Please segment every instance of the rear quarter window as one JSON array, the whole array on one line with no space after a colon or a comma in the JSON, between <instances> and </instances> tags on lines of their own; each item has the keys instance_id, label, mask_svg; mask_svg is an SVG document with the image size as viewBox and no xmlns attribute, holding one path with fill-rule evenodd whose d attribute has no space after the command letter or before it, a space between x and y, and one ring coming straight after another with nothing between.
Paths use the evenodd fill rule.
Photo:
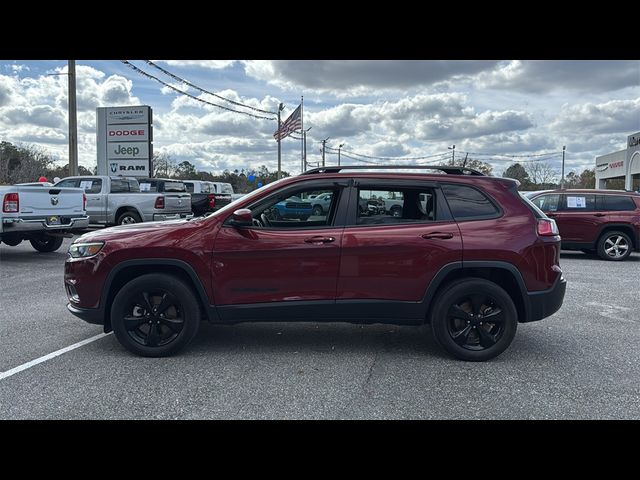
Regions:
<instances>
[{"instance_id":1,"label":"rear quarter window","mask_svg":"<svg viewBox=\"0 0 640 480\"><path fill-rule=\"evenodd\" d=\"M494 218L500 215L500 210L488 197L478 190L472 187L464 185L447 184L443 184L441 188L449 205L452 214L456 220L474 220Z\"/></svg>"},{"instance_id":2,"label":"rear quarter window","mask_svg":"<svg viewBox=\"0 0 640 480\"><path fill-rule=\"evenodd\" d=\"M631 211L636 209L633 199L629 196L615 195L604 195L604 200L605 210L614 211Z\"/></svg>"}]
</instances>

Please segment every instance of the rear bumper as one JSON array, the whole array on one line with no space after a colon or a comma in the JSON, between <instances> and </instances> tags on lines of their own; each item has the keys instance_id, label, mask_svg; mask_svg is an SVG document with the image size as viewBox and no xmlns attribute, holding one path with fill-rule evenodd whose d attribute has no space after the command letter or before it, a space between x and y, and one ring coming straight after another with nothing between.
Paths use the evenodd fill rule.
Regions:
<instances>
[{"instance_id":1,"label":"rear bumper","mask_svg":"<svg viewBox=\"0 0 640 480\"><path fill-rule=\"evenodd\" d=\"M526 300L528 302L527 315L525 322L537 321L552 315L559 310L562 305L566 290L567 283L565 278L560 276L552 288L544 291L528 293Z\"/></svg>"},{"instance_id":2,"label":"rear bumper","mask_svg":"<svg viewBox=\"0 0 640 480\"><path fill-rule=\"evenodd\" d=\"M81 319L89 323L103 325L104 323L104 313L102 309L80 308L68 303L67 308L72 314Z\"/></svg>"},{"instance_id":3,"label":"rear bumper","mask_svg":"<svg viewBox=\"0 0 640 480\"><path fill-rule=\"evenodd\" d=\"M62 219L66 223L57 225L48 224L46 218L29 219L17 218L4 218L0 227L0 232L6 233L13 232L55 231L62 231L87 228L89 224L89 216L68 218L63 216Z\"/></svg>"}]
</instances>

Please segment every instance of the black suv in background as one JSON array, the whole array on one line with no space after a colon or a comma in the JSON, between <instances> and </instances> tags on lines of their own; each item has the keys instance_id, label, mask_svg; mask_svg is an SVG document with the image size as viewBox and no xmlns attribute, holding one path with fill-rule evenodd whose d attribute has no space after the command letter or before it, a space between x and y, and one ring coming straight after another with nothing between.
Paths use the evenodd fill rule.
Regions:
<instances>
[{"instance_id":1,"label":"black suv in background","mask_svg":"<svg viewBox=\"0 0 640 480\"><path fill-rule=\"evenodd\" d=\"M640 251L640 194L620 190L567 189L541 192L533 192L527 195L547 216L556 220L561 237L563 249L581 250L587 253L597 253L602 259L617 261L626 260L633 250Z\"/></svg>"}]
</instances>

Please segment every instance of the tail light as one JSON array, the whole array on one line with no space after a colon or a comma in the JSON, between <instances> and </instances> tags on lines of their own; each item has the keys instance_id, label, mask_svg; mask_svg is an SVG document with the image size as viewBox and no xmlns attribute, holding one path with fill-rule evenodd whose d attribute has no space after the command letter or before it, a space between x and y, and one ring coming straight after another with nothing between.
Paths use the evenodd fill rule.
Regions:
<instances>
[{"instance_id":1,"label":"tail light","mask_svg":"<svg viewBox=\"0 0 640 480\"><path fill-rule=\"evenodd\" d=\"M162 196L160 196L156 198L156 199L154 207L157 209L164 209L165 207L165 198Z\"/></svg>"},{"instance_id":2,"label":"tail light","mask_svg":"<svg viewBox=\"0 0 640 480\"><path fill-rule=\"evenodd\" d=\"M547 218L538 219L537 228L537 234L540 236L552 236L559 235L559 231L556 224L555 220Z\"/></svg>"},{"instance_id":3,"label":"tail light","mask_svg":"<svg viewBox=\"0 0 640 480\"><path fill-rule=\"evenodd\" d=\"M208 194L209 203L209 207L213 209L214 207L215 209L215 195L213 194Z\"/></svg>"},{"instance_id":4,"label":"tail light","mask_svg":"<svg viewBox=\"0 0 640 480\"><path fill-rule=\"evenodd\" d=\"M19 193L8 193L4 195L3 206L3 212L8 213L16 212L15 213L19 212Z\"/></svg>"},{"instance_id":5,"label":"tail light","mask_svg":"<svg viewBox=\"0 0 640 480\"><path fill-rule=\"evenodd\" d=\"M86 194L83 193L83 210L86 210L87 200Z\"/></svg>"}]
</instances>

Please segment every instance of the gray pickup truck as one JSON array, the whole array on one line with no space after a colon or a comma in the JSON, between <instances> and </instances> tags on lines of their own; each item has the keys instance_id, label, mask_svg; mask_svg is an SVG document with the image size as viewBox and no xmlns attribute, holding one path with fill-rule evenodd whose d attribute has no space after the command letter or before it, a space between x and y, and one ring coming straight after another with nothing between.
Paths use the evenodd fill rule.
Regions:
<instances>
[{"instance_id":1,"label":"gray pickup truck","mask_svg":"<svg viewBox=\"0 0 640 480\"><path fill-rule=\"evenodd\" d=\"M56 183L56 187L74 187L84 189L87 198L86 211L91 224L110 225L128 224L152 221L160 221L184 218L191 216L191 202L189 193L159 193L153 194L141 192L139 182L134 178L115 176L79 176L65 178Z\"/></svg>"}]
</instances>

